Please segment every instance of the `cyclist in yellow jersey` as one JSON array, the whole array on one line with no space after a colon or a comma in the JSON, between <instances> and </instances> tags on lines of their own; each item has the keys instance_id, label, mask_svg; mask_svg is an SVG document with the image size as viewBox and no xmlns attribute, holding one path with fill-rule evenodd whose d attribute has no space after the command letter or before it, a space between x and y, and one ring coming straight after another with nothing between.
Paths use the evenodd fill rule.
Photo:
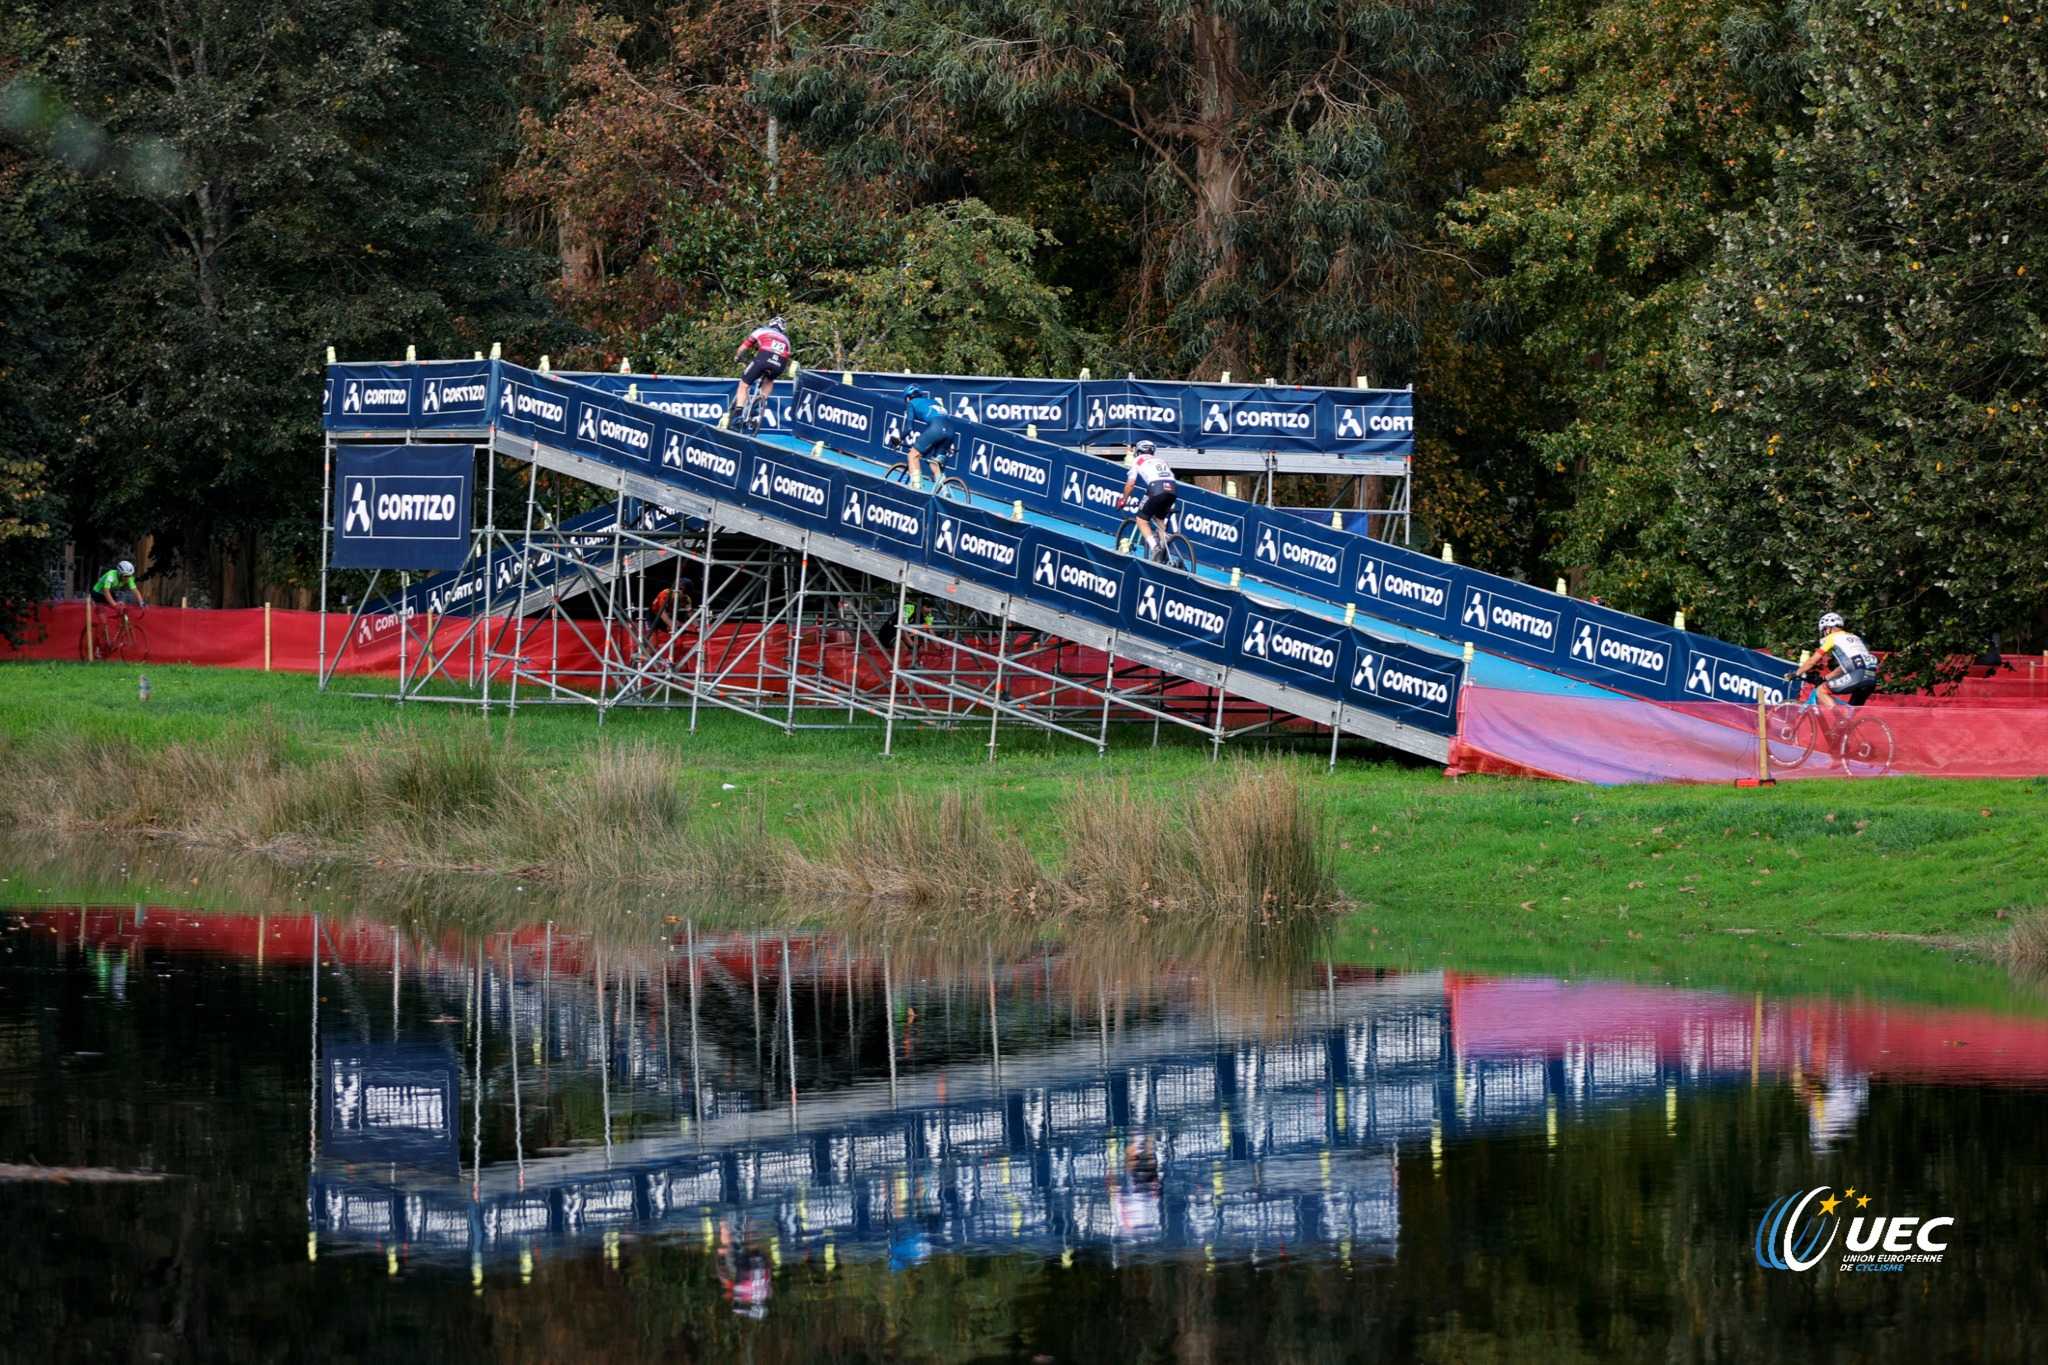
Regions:
<instances>
[{"instance_id":1,"label":"cyclist in yellow jersey","mask_svg":"<svg viewBox=\"0 0 2048 1365\"><path fill-rule=\"evenodd\" d=\"M1818 696L1823 708L1833 708L1839 704L1857 707L1866 703L1877 687L1877 661L1861 637L1846 630L1843 616L1829 611L1819 618L1819 648L1809 658L1805 673L1816 679Z\"/></svg>"}]
</instances>

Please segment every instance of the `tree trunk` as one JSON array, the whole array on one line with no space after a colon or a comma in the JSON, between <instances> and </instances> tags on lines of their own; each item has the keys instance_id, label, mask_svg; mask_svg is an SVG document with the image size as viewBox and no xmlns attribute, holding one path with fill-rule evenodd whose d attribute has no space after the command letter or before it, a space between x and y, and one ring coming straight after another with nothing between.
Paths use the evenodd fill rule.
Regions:
<instances>
[{"instance_id":1,"label":"tree trunk","mask_svg":"<svg viewBox=\"0 0 2048 1365\"><path fill-rule=\"evenodd\" d=\"M558 246L561 263L561 283L565 291L572 294L585 292L593 288L599 280L598 255L597 248L575 211L566 205L557 205Z\"/></svg>"},{"instance_id":2,"label":"tree trunk","mask_svg":"<svg viewBox=\"0 0 2048 1365\"><path fill-rule=\"evenodd\" d=\"M1191 21L1193 81L1196 103L1195 142L1195 231L1208 270L1200 294L1210 296L1232 285L1240 267L1233 238L1240 197L1241 158L1234 144L1237 87L1239 80L1237 35L1230 23L1211 9L1197 9ZM1243 322L1234 320L1213 325L1204 368L1247 370Z\"/></svg>"}]
</instances>

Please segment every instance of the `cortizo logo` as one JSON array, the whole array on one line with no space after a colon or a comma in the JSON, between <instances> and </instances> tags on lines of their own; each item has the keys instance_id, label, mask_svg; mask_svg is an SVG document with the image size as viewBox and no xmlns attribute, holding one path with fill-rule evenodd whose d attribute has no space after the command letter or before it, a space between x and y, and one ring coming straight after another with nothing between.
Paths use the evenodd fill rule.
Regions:
<instances>
[{"instance_id":1,"label":"cortizo logo","mask_svg":"<svg viewBox=\"0 0 2048 1365\"><path fill-rule=\"evenodd\" d=\"M1580 622L1570 649L1571 656L1616 671L1662 679L1668 671L1669 655L1662 649L1640 637L1589 622Z\"/></svg>"},{"instance_id":2,"label":"cortizo logo","mask_svg":"<svg viewBox=\"0 0 2048 1365\"><path fill-rule=\"evenodd\" d=\"M1087 426L1091 429L1101 429L1111 426L1157 429L1179 427L1179 414L1175 408L1141 400L1107 400L1096 397L1089 404Z\"/></svg>"},{"instance_id":3,"label":"cortizo logo","mask_svg":"<svg viewBox=\"0 0 2048 1365\"><path fill-rule=\"evenodd\" d=\"M1062 552L1041 548L1033 576L1034 583L1051 587L1066 594L1113 605L1120 597L1121 579L1098 569L1085 561L1076 561Z\"/></svg>"},{"instance_id":4,"label":"cortizo logo","mask_svg":"<svg viewBox=\"0 0 2048 1365\"><path fill-rule=\"evenodd\" d=\"M1909 1265L1942 1263L1956 1220L1949 1216L1929 1218L1864 1213L1874 1197L1850 1187L1837 1197L1830 1186L1818 1186L1779 1197L1766 1209L1756 1225L1753 1243L1754 1262L1761 1268L1799 1273L1813 1269L1822 1263L1847 1225L1837 1266L1843 1272L1903 1272Z\"/></svg>"},{"instance_id":5,"label":"cortizo logo","mask_svg":"<svg viewBox=\"0 0 2048 1365\"><path fill-rule=\"evenodd\" d=\"M1147 582L1144 586L1135 613L1139 618L1170 628L1195 638L1219 640L1228 629L1228 613L1197 599L1191 599L1177 592L1163 591L1159 584Z\"/></svg>"},{"instance_id":6,"label":"cortizo logo","mask_svg":"<svg viewBox=\"0 0 2048 1365\"><path fill-rule=\"evenodd\" d=\"M1760 699L1774 705L1784 704L1786 696L1782 686L1760 680L1744 672L1734 671L1732 666L1698 653L1693 653L1690 658L1685 687L1687 692L1713 700L1731 700L1752 703Z\"/></svg>"},{"instance_id":7,"label":"cortizo logo","mask_svg":"<svg viewBox=\"0 0 2048 1365\"><path fill-rule=\"evenodd\" d=\"M729 410L723 401L665 396L645 396L640 401L644 404L674 416L707 423L714 423ZM764 413L770 409L764 404Z\"/></svg>"},{"instance_id":8,"label":"cortizo logo","mask_svg":"<svg viewBox=\"0 0 2048 1365\"><path fill-rule=\"evenodd\" d=\"M1084 474L1080 469L1071 469L1061 495L1061 501L1078 506L1092 506L1119 513L1124 505L1120 486L1094 476Z\"/></svg>"},{"instance_id":9,"label":"cortizo logo","mask_svg":"<svg viewBox=\"0 0 2048 1365\"><path fill-rule=\"evenodd\" d=\"M972 420L977 420L992 424L1032 423L1052 427L1064 427L1066 423L1066 411L1063 404L1056 402L1033 402L999 399L983 399L980 418L976 418L964 394L960 399L962 414Z\"/></svg>"},{"instance_id":10,"label":"cortizo logo","mask_svg":"<svg viewBox=\"0 0 2048 1365\"><path fill-rule=\"evenodd\" d=\"M1334 578L1338 573L1339 557L1337 553L1291 536L1277 536L1272 526L1262 528L1254 557L1278 565L1285 564L1325 578Z\"/></svg>"},{"instance_id":11,"label":"cortizo logo","mask_svg":"<svg viewBox=\"0 0 2048 1365\"><path fill-rule=\"evenodd\" d=\"M1447 713L1451 698L1450 684L1440 676L1429 676L1384 659L1370 651L1360 651L1351 684L1355 690Z\"/></svg>"},{"instance_id":12,"label":"cortizo logo","mask_svg":"<svg viewBox=\"0 0 2048 1365\"><path fill-rule=\"evenodd\" d=\"M343 536L417 535L417 529L383 531L383 524L391 522L422 523L454 523L458 516L461 501L456 493L400 492L379 492L373 479L356 478L349 481L342 532ZM459 477L436 481L460 486Z\"/></svg>"},{"instance_id":13,"label":"cortizo logo","mask_svg":"<svg viewBox=\"0 0 2048 1365\"><path fill-rule=\"evenodd\" d=\"M669 467L690 470L731 486L736 483L739 469L737 458L717 448L686 438L679 432L670 431L662 455L662 464Z\"/></svg>"},{"instance_id":14,"label":"cortizo logo","mask_svg":"<svg viewBox=\"0 0 2048 1365\"><path fill-rule=\"evenodd\" d=\"M816 405L816 419L819 423L836 426L844 430L865 435L871 430L870 414L864 409L831 400L821 400Z\"/></svg>"},{"instance_id":15,"label":"cortizo logo","mask_svg":"<svg viewBox=\"0 0 2048 1365\"><path fill-rule=\"evenodd\" d=\"M500 409L503 415L519 420L541 423L562 431L566 424L566 404L562 401L543 394L536 393L520 385L508 382L501 387Z\"/></svg>"},{"instance_id":16,"label":"cortizo logo","mask_svg":"<svg viewBox=\"0 0 2048 1365\"><path fill-rule=\"evenodd\" d=\"M487 384L482 376L460 379L443 379L429 378L424 382L421 404L421 415L438 415L444 412L481 411L485 405L487 396Z\"/></svg>"},{"instance_id":17,"label":"cortizo logo","mask_svg":"<svg viewBox=\"0 0 2048 1365\"><path fill-rule=\"evenodd\" d=\"M1015 572L1021 542L982 531L948 517L941 517L934 540L934 550L949 557L969 559L1009 572Z\"/></svg>"},{"instance_id":18,"label":"cortizo logo","mask_svg":"<svg viewBox=\"0 0 2048 1365\"><path fill-rule=\"evenodd\" d=\"M1235 547L1241 543L1242 525L1238 518L1213 514L1192 506L1183 508L1179 513L1180 530L1224 547Z\"/></svg>"},{"instance_id":19,"label":"cortizo logo","mask_svg":"<svg viewBox=\"0 0 2048 1365\"><path fill-rule=\"evenodd\" d=\"M1249 616L1242 646L1244 653L1261 658L1284 660L1303 670L1327 677L1335 673L1337 654L1333 641L1292 631L1280 622L1253 613Z\"/></svg>"},{"instance_id":20,"label":"cortizo logo","mask_svg":"<svg viewBox=\"0 0 2048 1365\"><path fill-rule=\"evenodd\" d=\"M1378 600L1400 603L1441 618L1445 615L1450 584L1448 579L1400 569L1391 563L1366 555L1360 559L1355 591Z\"/></svg>"},{"instance_id":21,"label":"cortizo logo","mask_svg":"<svg viewBox=\"0 0 2048 1365\"><path fill-rule=\"evenodd\" d=\"M823 510L827 505L827 490L824 485L790 475L771 462L757 460L749 487L749 494L757 496L766 496L811 510Z\"/></svg>"},{"instance_id":22,"label":"cortizo logo","mask_svg":"<svg viewBox=\"0 0 2048 1365\"><path fill-rule=\"evenodd\" d=\"M411 396L410 381L357 380L351 379L344 382L342 409L343 414L366 414L403 415L410 410Z\"/></svg>"},{"instance_id":23,"label":"cortizo logo","mask_svg":"<svg viewBox=\"0 0 2048 1365\"><path fill-rule=\"evenodd\" d=\"M975 441L968 471L978 476L997 480L1043 492L1050 483L1050 467L1044 462L1022 458L987 441Z\"/></svg>"},{"instance_id":24,"label":"cortizo logo","mask_svg":"<svg viewBox=\"0 0 2048 1365\"><path fill-rule=\"evenodd\" d=\"M899 539L916 542L922 538L921 518L888 499L872 495L864 498L858 489L848 488L841 518L844 524L878 531Z\"/></svg>"},{"instance_id":25,"label":"cortizo logo","mask_svg":"<svg viewBox=\"0 0 2048 1365\"><path fill-rule=\"evenodd\" d=\"M1542 644L1554 650L1557 626L1557 615L1498 601L1488 591L1469 587L1460 623L1485 633L1504 635Z\"/></svg>"},{"instance_id":26,"label":"cortizo logo","mask_svg":"<svg viewBox=\"0 0 2048 1365\"><path fill-rule=\"evenodd\" d=\"M652 428L587 405L580 407L577 439L596 443L645 459L652 447Z\"/></svg>"}]
</instances>

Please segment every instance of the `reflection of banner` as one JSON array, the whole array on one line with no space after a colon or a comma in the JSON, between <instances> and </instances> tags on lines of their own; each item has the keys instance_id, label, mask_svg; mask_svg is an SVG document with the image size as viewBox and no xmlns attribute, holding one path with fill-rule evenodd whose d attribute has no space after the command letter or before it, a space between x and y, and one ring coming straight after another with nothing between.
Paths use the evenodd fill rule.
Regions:
<instances>
[{"instance_id":1,"label":"reflection of banner","mask_svg":"<svg viewBox=\"0 0 2048 1365\"><path fill-rule=\"evenodd\" d=\"M459 1135L459 1078L454 1060L436 1049L414 1046L328 1044L324 1054L323 1146L327 1154L338 1160L437 1165L456 1161Z\"/></svg>"},{"instance_id":2,"label":"reflection of banner","mask_svg":"<svg viewBox=\"0 0 2048 1365\"><path fill-rule=\"evenodd\" d=\"M468 445L402 446L343 446L336 453L335 533L331 562L335 568L454 569L461 567L470 549L474 453Z\"/></svg>"}]
</instances>

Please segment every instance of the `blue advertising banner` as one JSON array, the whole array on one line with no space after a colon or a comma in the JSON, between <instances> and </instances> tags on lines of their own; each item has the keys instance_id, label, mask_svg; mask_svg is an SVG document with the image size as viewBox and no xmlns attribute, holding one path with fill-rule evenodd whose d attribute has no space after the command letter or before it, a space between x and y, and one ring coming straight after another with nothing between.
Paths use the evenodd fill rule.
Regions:
<instances>
[{"instance_id":1,"label":"blue advertising banner","mask_svg":"<svg viewBox=\"0 0 2048 1365\"><path fill-rule=\"evenodd\" d=\"M500 426L610 466L626 469L1003 591L1030 595L1073 615L1297 688L1309 695L1381 713L1441 734L1454 730L1458 664L1451 660L1301 612L1260 605L1256 629L1244 623L1250 608L1238 594L1043 525L913 494L883 478L679 417L554 376L503 365L499 377ZM1059 508L1061 494L1049 485L1068 473L1082 479L1082 511L1097 524L1114 524L1117 469L1104 461L955 418L973 465L977 438L988 470L969 479L1003 500ZM893 462L898 451L887 443L891 424L904 431L904 405L896 395L860 391L806 374L797 387L790 415L793 434ZM1441 707L1424 690L1388 697L1350 682L1359 650L1396 664L1402 678L1448 678ZM1242 513L1212 513L1240 518L1238 528L1211 528L1216 537L1249 536ZM642 459L642 431L654 458ZM1386 676L1382 661L1370 676Z\"/></svg>"},{"instance_id":2,"label":"blue advertising banner","mask_svg":"<svg viewBox=\"0 0 2048 1365\"><path fill-rule=\"evenodd\" d=\"M330 561L335 568L453 570L462 567L470 551L474 451L469 445L343 446L336 451L335 531Z\"/></svg>"},{"instance_id":3,"label":"blue advertising banner","mask_svg":"<svg viewBox=\"0 0 2048 1365\"><path fill-rule=\"evenodd\" d=\"M323 424L330 430L403 432L442 429L478 429L488 424L489 361L458 361L397 365L330 365L323 392Z\"/></svg>"}]
</instances>

